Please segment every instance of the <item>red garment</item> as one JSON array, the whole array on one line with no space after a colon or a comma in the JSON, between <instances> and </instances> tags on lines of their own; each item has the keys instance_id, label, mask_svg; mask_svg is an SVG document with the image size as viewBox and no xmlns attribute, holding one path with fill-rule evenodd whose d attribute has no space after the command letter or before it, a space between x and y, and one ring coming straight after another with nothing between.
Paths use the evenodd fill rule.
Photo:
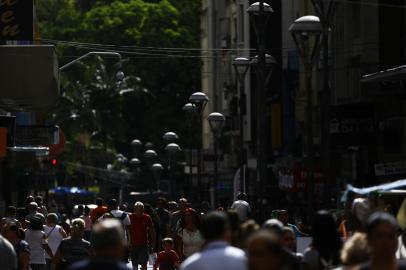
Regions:
<instances>
[{"instance_id":1,"label":"red garment","mask_svg":"<svg viewBox=\"0 0 406 270\"><path fill-rule=\"evenodd\" d=\"M97 207L91 211L90 215L93 223L97 221L97 219L101 217L101 216L107 212L107 207L103 206L99 206Z\"/></svg>"},{"instance_id":2,"label":"red garment","mask_svg":"<svg viewBox=\"0 0 406 270\"><path fill-rule=\"evenodd\" d=\"M152 220L150 216L146 214L141 214L143 215L139 216L135 214L132 214L128 217L130 218L131 226L130 233L131 231L131 244L134 246L147 246L148 244L148 236L153 228L153 225Z\"/></svg>"},{"instance_id":3,"label":"red garment","mask_svg":"<svg viewBox=\"0 0 406 270\"><path fill-rule=\"evenodd\" d=\"M174 270L175 266L176 263L180 261L178 254L173 250L169 250L171 251L161 251L159 254L155 264L159 267L159 270Z\"/></svg>"}]
</instances>

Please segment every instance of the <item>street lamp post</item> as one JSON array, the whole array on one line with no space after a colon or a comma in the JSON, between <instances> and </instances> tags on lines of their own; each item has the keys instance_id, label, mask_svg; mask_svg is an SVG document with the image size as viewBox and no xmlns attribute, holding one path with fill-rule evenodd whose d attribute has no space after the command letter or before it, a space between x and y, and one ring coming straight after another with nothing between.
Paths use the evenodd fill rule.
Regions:
<instances>
[{"instance_id":1,"label":"street lamp post","mask_svg":"<svg viewBox=\"0 0 406 270\"><path fill-rule=\"evenodd\" d=\"M244 116L246 112L246 99L244 86L246 74L247 74L250 64L250 60L245 57L238 57L234 59L233 64L238 79L239 85L239 122L240 144L240 191L245 193L245 174L246 154L244 144Z\"/></svg>"},{"instance_id":2,"label":"street lamp post","mask_svg":"<svg viewBox=\"0 0 406 270\"><path fill-rule=\"evenodd\" d=\"M323 31L322 32L323 65L323 89L321 92L320 113L321 125L321 134L322 156L323 156L322 163L324 176L327 177L326 182L327 187L326 189L325 196L326 202L330 197L330 179L328 179L331 175L331 154L330 147L331 143L330 134L330 118L331 92L329 80L329 37L331 21L334 11L334 0L312 0L313 5L317 15L320 19Z\"/></svg>"},{"instance_id":3,"label":"street lamp post","mask_svg":"<svg viewBox=\"0 0 406 270\"><path fill-rule=\"evenodd\" d=\"M317 61L320 50L320 37L322 33L322 28L319 17L314 16L304 16L299 18L290 26L289 30L294 40L305 67L306 71L306 95L307 99L306 112L306 137L304 153L307 158L307 175L308 197L308 217L311 219L313 215L314 193L314 153L313 130L313 107L312 74L314 65Z\"/></svg>"},{"instance_id":4,"label":"street lamp post","mask_svg":"<svg viewBox=\"0 0 406 270\"><path fill-rule=\"evenodd\" d=\"M137 139L134 139L133 141L132 139L131 146L136 157L139 157L141 149L142 149L143 145L141 141Z\"/></svg>"},{"instance_id":5,"label":"street lamp post","mask_svg":"<svg viewBox=\"0 0 406 270\"><path fill-rule=\"evenodd\" d=\"M257 177L259 181L259 209L262 216L263 214L264 192L267 177L267 157L266 136L266 130L264 127L267 125L265 115L266 80L265 75L266 64L265 53L265 40L266 24L270 14L274 11L271 7L262 0L261 1L251 4L247 11L249 14L255 30L256 31L258 51L257 80L256 106L257 108L256 115L257 121L256 125L257 139L256 145L257 165Z\"/></svg>"},{"instance_id":6,"label":"street lamp post","mask_svg":"<svg viewBox=\"0 0 406 270\"><path fill-rule=\"evenodd\" d=\"M196 115L197 109L195 104L191 103L186 103L182 108L186 115L186 121L188 126L189 138L189 158L188 156L189 162L190 186L191 187L193 182L193 166L194 168L193 161L193 138L192 133L193 135L192 129L194 116ZM190 187L190 192L192 189L192 187L191 189Z\"/></svg>"},{"instance_id":7,"label":"street lamp post","mask_svg":"<svg viewBox=\"0 0 406 270\"><path fill-rule=\"evenodd\" d=\"M152 172L156 183L157 190L159 190L160 182L161 175L164 169L162 165L159 163L154 163L151 167Z\"/></svg>"},{"instance_id":8,"label":"street lamp post","mask_svg":"<svg viewBox=\"0 0 406 270\"><path fill-rule=\"evenodd\" d=\"M154 150L150 149L149 149L144 152L143 156L145 159L147 167L148 168L153 165L150 164L154 164L154 160L158 157L158 155ZM150 196L151 202L153 199L153 181L150 181L149 189L150 191Z\"/></svg>"},{"instance_id":9,"label":"street lamp post","mask_svg":"<svg viewBox=\"0 0 406 270\"><path fill-rule=\"evenodd\" d=\"M113 56L118 58L119 60L119 65L120 69L116 74L116 78L118 81L122 81L124 79L125 75L121 69L122 67L122 57L120 53L114 52L95 51L91 51L68 63L64 65L59 68L59 72L60 72L71 66L76 63L90 56L96 56L94 55L103 56Z\"/></svg>"},{"instance_id":10,"label":"street lamp post","mask_svg":"<svg viewBox=\"0 0 406 270\"><path fill-rule=\"evenodd\" d=\"M199 138L197 153L197 182L198 188L202 188L200 186L202 182L202 159L201 155L202 149L202 135L203 113L206 106L209 101L208 97L205 93L201 92L195 92L189 97L189 101L194 104L196 108L196 112L198 113L199 121L199 127L198 131L200 135ZM200 197L199 195L199 199L201 199Z\"/></svg>"},{"instance_id":11,"label":"street lamp post","mask_svg":"<svg viewBox=\"0 0 406 270\"><path fill-rule=\"evenodd\" d=\"M175 196L175 191L176 183L173 170L173 167L176 163L176 159L177 153L181 151L181 149L179 145L175 143L169 143L165 148L168 154L168 169L170 176L170 192L173 198L174 194Z\"/></svg>"},{"instance_id":12,"label":"street lamp post","mask_svg":"<svg viewBox=\"0 0 406 270\"><path fill-rule=\"evenodd\" d=\"M222 130L224 126L225 120L226 120L223 114L216 112L209 114L208 119L211 130L213 134L214 158L214 175L212 183L212 187L214 192L214 202L211 203L215 203L217 199L218 177L219 177L218 172L218 141L221 135ZM214 205L216 204L211 204Z\"/></svg>"},{"instance_id":13,"label":"street lamp post","mask_svg":"<svg viewBox=\"0 0 406 270\"><path fill-rule=\"evenodd\" d=\"M125 185L125 179L124 175L126 171L125 171L124 167L126 166L128 160L127 159L124 155L120 154L117 154L116 156L116 160L120 170L120 181L119 200L119 204L120 206L123 202L123 197Z\"/></svg>"}]
</instances>

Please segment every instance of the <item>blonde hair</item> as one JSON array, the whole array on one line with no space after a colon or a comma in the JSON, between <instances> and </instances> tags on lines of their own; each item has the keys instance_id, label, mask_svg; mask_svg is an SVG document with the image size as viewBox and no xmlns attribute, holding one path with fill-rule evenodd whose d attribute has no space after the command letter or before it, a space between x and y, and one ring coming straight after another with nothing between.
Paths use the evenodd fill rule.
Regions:
<instances>
[{"instance_id":1,"label":"blonde hair","mask_svg":"<svg viewBox=\"0 0 406 270\"><path fill-rule=\"evenodd\" d=\"M75 233L79 234L83 232L85 227L85 223L83 219L79 218L77 218L72 221L72 232Z\"/></svg>"},{"instance_id":2,"label":"blonde hair","mask_svg":"<svg viewBox=\"0 0 406 270\"><path fill-rule=\"evenodd\" d=\"M366 234L357 232L345 243L341 252L341 259L342 263L346 266L357 265L364 262L368 261L369 257L369 252L367 238Z\"/></svg>"}]
</instances>

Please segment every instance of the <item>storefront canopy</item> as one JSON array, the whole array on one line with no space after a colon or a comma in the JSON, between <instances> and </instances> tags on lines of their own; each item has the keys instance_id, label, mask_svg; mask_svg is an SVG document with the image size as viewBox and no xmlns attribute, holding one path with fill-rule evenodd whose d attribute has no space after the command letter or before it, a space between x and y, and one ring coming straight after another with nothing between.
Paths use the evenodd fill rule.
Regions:
<instances>
[{"instance_id":1,"label":"storefront canopy","mask_svg":"<svg viewBox=\"0 0 406 270\"><path fill-rule=\"evenodd\" d=\"M398 81L406 79L406 65L401 66L397 67L394 68L381 71L375 73L367 74L363 76L362 75L361 82L364 83L370 83L385 82Z\"/></svg>"},{"instance_id":2,"label":"storefront canopy","mask_svg":"<svg viewBox=\"0 0 406 270\"><path fill-rule=\"evenodd\" d=\"M95 193L82 189L80 189L76 187L57 187L51 190L50 191L50 192L58 195L72 194L79 195L92 195Z\"/></svg>"},{"instance_id":3,"label":"storefront canopy","mask_svg":"<svg viewBox=\"0 0 406 270\"><path fill-rule=\"evenodd\" d=\"M376 193L386 192L400 189L401 188L405 188L406 186L406 180L399 180L394 182L393 182L375 186L363 188L357 188L351 185L347 185L347 188L343 195L341 199L342 202L345 202L347 199L348 193L351 192L359 195L368 196L369 194Z\"/></svg>"},{"instance_id":4,"label":"storefront canopy","mask_svg":"<svg viewBox=\"0 0 406 270\"><path fill-rule=\"evenodd\" d=\"M38 111L45 110L55 105L59 92L59 76L57 59L53 45L18 45L16 46L6 45L0 47L0 108L9 111L19 110L32 111Z\"/></svg>"}]
</instances>

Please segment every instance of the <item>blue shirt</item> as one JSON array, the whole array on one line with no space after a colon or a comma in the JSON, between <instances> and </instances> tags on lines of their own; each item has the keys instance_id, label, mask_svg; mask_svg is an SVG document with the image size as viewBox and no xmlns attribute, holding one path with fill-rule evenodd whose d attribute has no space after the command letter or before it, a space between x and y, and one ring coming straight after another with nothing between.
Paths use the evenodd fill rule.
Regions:
<instances>
[{"instance_id":1,"label":"blue shirt","mask_svg":"<svg viewBox=\"0 0 406 270\"><path fill-rule=\"evenodd\" d=\"M206 248L203 251L196 253L190 257L181 265L180 270L232 270L247 270L247 260L245 252L242 250L231 246L224 241L215 241L208 244Z\"/></svg>"}]
</instances>

